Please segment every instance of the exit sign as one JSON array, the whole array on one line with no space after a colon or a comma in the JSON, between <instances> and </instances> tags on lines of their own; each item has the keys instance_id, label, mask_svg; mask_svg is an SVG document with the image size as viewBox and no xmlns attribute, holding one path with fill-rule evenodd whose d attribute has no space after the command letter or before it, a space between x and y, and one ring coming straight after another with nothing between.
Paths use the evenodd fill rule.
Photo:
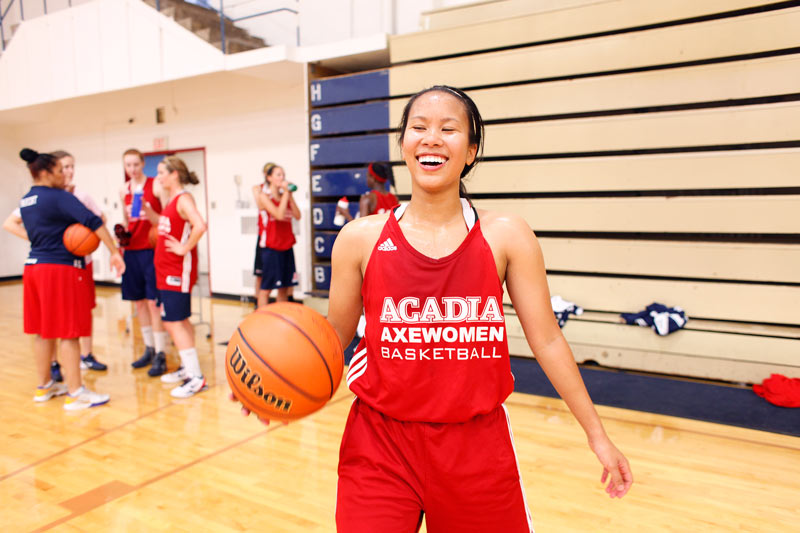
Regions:
<instances>
[{"instance_id":1,"label":"exit sign","mask_svg":"<svg viewBox=\"0 0 800 533\"><path fill-rule=\"evenodd\" d=\"M153 145L153 151L164 151L168 149L168 137L165 136L163 137L154 138Z\"/></svg>"}]
</instances>

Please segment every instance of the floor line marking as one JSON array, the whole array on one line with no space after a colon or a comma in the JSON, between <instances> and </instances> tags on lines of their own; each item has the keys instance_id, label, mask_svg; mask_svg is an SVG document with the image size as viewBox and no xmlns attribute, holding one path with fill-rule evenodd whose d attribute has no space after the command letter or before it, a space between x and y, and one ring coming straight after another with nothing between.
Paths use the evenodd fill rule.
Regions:
<instances>
[{"instance_id":1,"label":"floor line marking","mask_svg":"<svg viewBox=\"0 0 800 533\"><path fill-rule=\"evenodd\" d=\"M178 404L171 402L130 420L116 426L103 431L82 441L69 446L58 451L50 455L37 460L12 472L0 476L0 482L16 475L56 457L64 454L92 441L102 437L108 434L152 415L164 409Z\"/></svg>"},{"instance_id":2,"label":"floor line marking","mask_svg":"<svg viewBox=\"0 0 800 533\"><path fill-rule=\"evenodd\" d=\"M89 508L82 509L78 512L74 512L38 528L31 530L31 533L43 532L67 522L126 495L146 487L156 482L178 473L241 445L279 429L287 426L278 422L273 422L268 428L236 442L232 443L189 462L136 485L131 486L130 490L120 490L115 493L108 494L106 499ZM351 395L345 395L327 402L323 409L352 397ZM70 505L79 495L63 502ZM90 493L108 485L106 484L85 493Z\"/></svg>"}]
</instances>

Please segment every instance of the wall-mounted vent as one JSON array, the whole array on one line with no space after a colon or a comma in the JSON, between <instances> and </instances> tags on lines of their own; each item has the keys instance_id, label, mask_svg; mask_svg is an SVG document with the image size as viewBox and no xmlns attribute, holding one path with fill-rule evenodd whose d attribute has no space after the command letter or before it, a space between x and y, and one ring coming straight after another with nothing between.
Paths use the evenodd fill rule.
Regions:
<instances>
[{"instance_id":1,"label":"wall-mounted vent","mask_svg":"<svg viewBox=\"0 0 800 533\"><path fill-rule=\"evenodd\" d=\"M258 231L257 216L241 216L241 233L248 235L255 235Z\"/></svg>"}]
</instances>

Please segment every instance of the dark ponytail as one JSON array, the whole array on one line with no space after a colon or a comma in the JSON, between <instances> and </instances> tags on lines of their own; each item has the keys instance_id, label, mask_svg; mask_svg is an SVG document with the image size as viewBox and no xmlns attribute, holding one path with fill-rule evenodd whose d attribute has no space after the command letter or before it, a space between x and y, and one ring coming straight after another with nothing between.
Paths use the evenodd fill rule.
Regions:
<instances>
[{"instance_id":1,"label":"dark ponytail","mask_svg":"<svg viewBox=\"0 0 800 533\"><path fill-rule=\"evenodd\" d=\"M484 122L474 101L464 92L459 89L445 85L436 85L414 94L408 101L403 110L400 126L398 143L402 150L402 144L409 117L410 110L417 98L426 93L435 91L449 94L459 99L464 106L469 123L469 144L477 147L475 158L471 164L466 164L461 173L461 180L459 186L460 197L469 198L463 180L483 157L484 133Z\"/></svg>"},{"instance_id":2,"label":"dark ponytail","mask_svg":"<svg viewBox=\"0 0 800 533\"><path fill-rule=\"evenodd\" d=\"M368 173L375 179L382 184L386 184L387 180L391 188L396 188L394 177L393 168L389 162L373 162L368 165Z\"/></svg>"},{"instance_id":3,"label":"dark ponytail","mask_svg":"<svg viewBox=\"0 0 800 533\"><path fill-rule=\"evenodd\" d=\"M19 154L20 158L26 161L29 170L33 178L36 179L42 171L51 171L57 165L57 160L53 155L46 153L39 153L34 150L27 148L23 148Z\"/></svg>"}]
</instances>

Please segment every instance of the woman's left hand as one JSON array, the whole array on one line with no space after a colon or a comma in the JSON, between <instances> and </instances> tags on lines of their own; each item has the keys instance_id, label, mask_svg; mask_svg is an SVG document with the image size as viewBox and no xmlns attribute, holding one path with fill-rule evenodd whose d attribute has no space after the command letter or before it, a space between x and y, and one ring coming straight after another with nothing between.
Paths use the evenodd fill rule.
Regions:
<instances>
[{"instance_id":1,"label":"woman's left hand","mask_svg":"<svg viewBox=\"0 0 800 533\"><path fill-rule=\"evenodd\" d=\"M174 236L170 235L165 235L165 246L168 251L176 255L181 256L185 256L189 251L186 246L178 241Z\"/></svg>"},{"instance_id":2,"label":"woman's left hand","mask_svg":"<svg viewBox=\"0 0 800 533\"><path fill-rule=\"evenodd\" d=\"M628 491L633 483L633 478L631 469L627 459L616 447L607 436L595 441L590 441L589 444L592 450L596 455L603 466L603 471L600 482L604 484L608 481L605 490L611 498L622 498Z\"/></svg>"}]
</instances>

